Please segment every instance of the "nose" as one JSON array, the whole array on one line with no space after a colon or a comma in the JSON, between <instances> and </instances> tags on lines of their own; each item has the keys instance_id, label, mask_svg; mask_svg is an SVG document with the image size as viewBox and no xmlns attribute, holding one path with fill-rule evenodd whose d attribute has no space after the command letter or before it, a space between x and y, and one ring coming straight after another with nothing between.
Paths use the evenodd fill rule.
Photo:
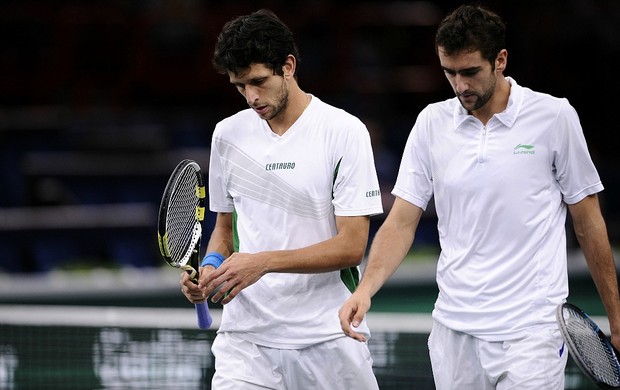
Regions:
<instances>
[{"instance_id":1,"label":"nose","mask_svg":"<svg viewBox=\"0 0 620 390\"><path fill-rule=\"evenodd\" d=\"M468 79L458 74L457 74L454 79L455 85L454 87L457 93L462 93L468 90L469 86Z\"/></svg>"},{"instance_id":2,"label":"nose","mask_svg":"<svg viewBox=\"0 0 620 390\"><path fill-rule=\"evenodd\" d=\"M245 91L245 97L248 105L252 105L254 103L258 100L258 93L257 89L251 86L246 86Z\"/></svg>"}]
</instances>

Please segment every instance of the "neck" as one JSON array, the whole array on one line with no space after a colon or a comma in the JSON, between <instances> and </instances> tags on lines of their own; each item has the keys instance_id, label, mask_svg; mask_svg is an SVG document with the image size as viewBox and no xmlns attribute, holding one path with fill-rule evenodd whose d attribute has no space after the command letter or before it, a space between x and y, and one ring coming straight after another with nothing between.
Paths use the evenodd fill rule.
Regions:
<instances>
[{"instance_id":1,"label":"neck","mask_svg":"<svg viewBox=\"0 0 620 390\"><path fill-rule=\"evenodd\" d=\"M297 121L309 104L311 99L311 96L307 94L296 85L291 87L289 94L289 98L288 105L282 113L275 118L268 121L268 123L274 133L282 135Z\"/></svg>"},{"instance_id":2,"label":"neck","mask_svg":"<svg viewBox=\"0 0 620 390\"><path fill-rule=\"evenodd\" d=\"M484 125L496 114L504 111L508 104L511 86L508 80L503 76L498 78L494 93L492 97L485 106L478 110L469 113L481 121Z\"/></svg>"}]
</instances>

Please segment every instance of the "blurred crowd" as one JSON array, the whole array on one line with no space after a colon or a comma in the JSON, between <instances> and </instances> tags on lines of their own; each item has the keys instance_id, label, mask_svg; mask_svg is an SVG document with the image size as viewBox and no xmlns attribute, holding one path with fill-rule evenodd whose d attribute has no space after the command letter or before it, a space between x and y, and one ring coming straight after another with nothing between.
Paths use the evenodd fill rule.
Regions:
<instances>
[{"instance_id":1,"label":"blurred crowd","mask_svg":"<svg viewBox=\"0 0 620 390\"><path fill-rule=\"evenodd\" d=\"M57 268L108 266L154 267L163 264L158 255L156 236L157 207L169 173L181 158L193 158L207 168L211 132L216 122L243 107L244 103L225 78L214 71L210 62L216 35L228 18L264 7L275 10L296 34L301 54L299 78L309 92L364 119L370 131L387 214L391 201L390 191L394 181L405 140L419 111L430 102L449 98L453 95L437 63L432 36L442 16L461 1L201 1L197 0L61 1L16 0L0 2L0 223L0 272L45 272ZM615 67L620 56L620 3L612 0L525 1L488 1L509 23L508 51L515 54L506 72L521 84L569 99L579 112L591 152L606 188L601 199L613 245L620 243L620 208L615 200L620 196L614 96L620 86ZM416 244L437 247L432 206L426 215ZM382 219L373 219L373 232Z\"/></svg>"}]
</instances>

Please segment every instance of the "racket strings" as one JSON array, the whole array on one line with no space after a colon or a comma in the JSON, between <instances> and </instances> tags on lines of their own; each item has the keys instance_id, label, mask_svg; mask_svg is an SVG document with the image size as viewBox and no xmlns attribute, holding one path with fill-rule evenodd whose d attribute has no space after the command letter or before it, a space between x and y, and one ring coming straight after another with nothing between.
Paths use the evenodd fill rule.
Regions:
<instances>
[{"instance_id":1,"label":"racket strings","mask_svg":"<svg viewBox=\"0 0 620 390\"><path fill-rule=\"evenodd\" d=\"M566 326L569 331L574 347L578 350L580 357L591 372L598 380L609 385L616 386L620 386L620 367L617 362L617 358L610 346L601 339L589 320L578 315L569 310L565 309L565 313Z\"/></svg>"},{"instance_id":2,"label":"racket strings","mask_svg":"<svg viewBox=\"0 0 620 390\"><path fill-rule=\"evenodd\" d=\"M176 185L172 193L167 212L167 229L170 256L172 261L177 264L186 264L200 235L200 224L196 218L196 211L200 200L197 195L196 190L199 184L195 172L191 169L186 168L181 172Z\"/></svg>"}]
</instances>

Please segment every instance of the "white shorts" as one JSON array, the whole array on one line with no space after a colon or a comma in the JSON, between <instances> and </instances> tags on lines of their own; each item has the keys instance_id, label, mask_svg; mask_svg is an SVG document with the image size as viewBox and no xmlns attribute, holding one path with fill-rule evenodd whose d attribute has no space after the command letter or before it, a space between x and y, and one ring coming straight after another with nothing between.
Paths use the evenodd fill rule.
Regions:
<instances>
[{"instance_id":1,"label":"white shorts","mask_svg":"<svg viewBox=\"0 0 620 390\"><path fill-rule=\"evenodd\" d=\"M340 390L344 389L377 390L378 385L372 369L372 361L367 344L344 336L337 339L301 349L279 349L260 346L244 340L232 333L223 332L217 335L212 346L212 351L215 357L215 372L212 382L212 390L271 389L311 389Z\"/></svg>"},{"instance_id":2,"label":"white shorts","mask_svg":"<svg viewBox=\"0 0 620 390\"><path fill-rule=\"evenodd\" d=\"M527 335L518 339L496 342L485 341L461 332L454 331L434 321L428 344L436 390L464 389L497 390L517 389L522 390L564 390L564 371L567 363L568 351L558 329L534 329Z\"/></svg>"}]
</instances>

